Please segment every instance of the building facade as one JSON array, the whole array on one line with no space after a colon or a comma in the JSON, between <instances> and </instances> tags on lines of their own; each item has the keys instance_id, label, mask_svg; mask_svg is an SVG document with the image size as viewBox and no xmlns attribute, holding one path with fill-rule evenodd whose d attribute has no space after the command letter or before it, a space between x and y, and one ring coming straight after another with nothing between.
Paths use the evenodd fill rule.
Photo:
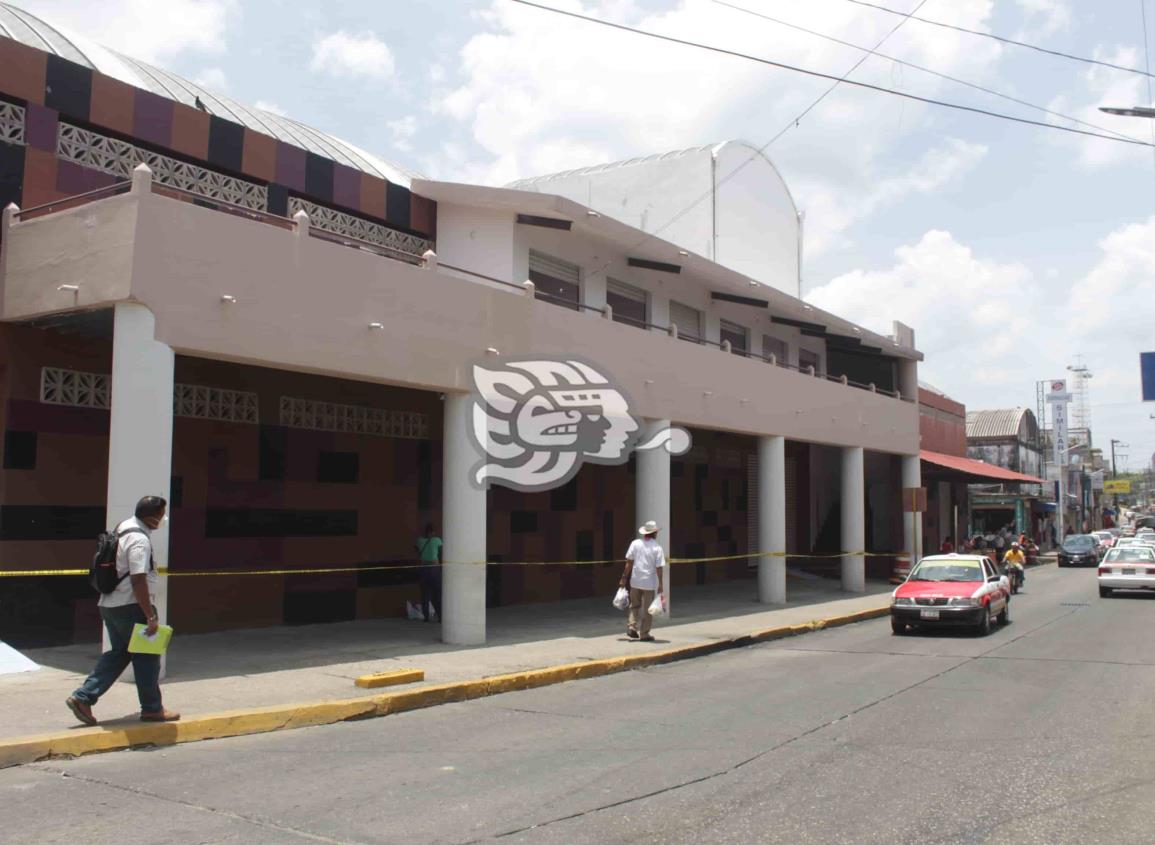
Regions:
<instances>
[{"instance_id":1,"label":"building facade","mask_svg":"<svg viewBox=\"0 0 1155 845\"><path fill-rule=\"evenodd\" d=\"M805 304L787 292L566 197L535 191L453 184L420 178L317 130L245 107L139 62L89 46L9 6L0 10L0 199L6 207L0 241L0 421L5 436L0 480L0 566L11 573L85 567L97 532L128 514L139 495L160 493L171 500L171 526L155 536L164 615L184 632L400 615L416 593L413 542L427 521L445 537L443 637L453 643L484 641L486 606L611 594L627 544L647 518L663 524L669 553L695 561L673 567L672 587L743 578L762 602L786 601L786 556L845 552L830 574L857 592L871 571L885 576L897 556L920 530L917 517L901 514L900 491L920 484L916 349ZM473 367L527 358L587 361L614 379L646 426L683 425L694 444L684 456L653 449L614 466L586 465L567 485L540 493L478 487L469 480L479 453L470 440ZM31 575L6 579L0 638L23 645L99 637L92 593L82 578Z\"/></svg>"}]
</instances>

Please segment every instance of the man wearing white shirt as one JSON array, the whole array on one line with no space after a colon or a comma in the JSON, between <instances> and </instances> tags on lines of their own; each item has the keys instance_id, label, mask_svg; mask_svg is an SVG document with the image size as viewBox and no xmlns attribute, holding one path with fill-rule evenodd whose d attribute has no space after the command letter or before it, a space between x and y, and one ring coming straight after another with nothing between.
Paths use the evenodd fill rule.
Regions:
<instances>
[{"instance_id":1,"label":"man wearing white shirt","mask_svg":"<svg viewBox=\"0 0 1155 845\"><path fill-rule=\"evenodd\" d=\"M151 636L157 632L159 620L152 596L155 591L158 576L152 559L151 533L167 520L167 503L162 497L146 496L137 503L134 517L117 524L116 572L120 580L113 592L101 594L98 605L102 620L108 631L110 648L102 654L93 672L65 702L77 719L88 726L98 724L91 709L131 663L141 709L140 719L147 722L178 721L180 714L164 709L159 686L160 656L155 654L129 653L128 648L135 624L146 624L146 633Z\"/></svg>"},{"instance_id":2,"label":"man wearing white shirt","mask_svg":"<svg viewBox=\"0 0 1155 845\"><path fill-rule=\"evenodd\" d=\"M664 596L663 578L666 561L663 549L657 540L658 526L652 519L639 528L640 539L634 539L626 554L626 565L619 585L629 588L630 601L627 634L630 638L645 641L653 641L650 631L653 619L649 607L655 595Z\"/></svg>"}]
</instances>

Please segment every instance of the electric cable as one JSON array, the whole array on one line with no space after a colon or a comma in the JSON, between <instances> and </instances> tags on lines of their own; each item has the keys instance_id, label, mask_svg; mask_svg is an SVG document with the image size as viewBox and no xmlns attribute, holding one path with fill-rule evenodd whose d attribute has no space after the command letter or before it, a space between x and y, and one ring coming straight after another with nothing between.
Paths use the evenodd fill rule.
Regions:
<instances>
[{"instance_id":1,"label":"electric cable","mask_svg":"<svg viewBox=\"0 0 1155 845\"><path fill-rule=\"evenodd\" d=\"M813 70L729 49L653 32L591 16L549 6L529 0L510 0L510 2L617 30L671 43L704 50L747 60L816 78L825 79L851 86L964 112L1042 128L1138 146L1155 147L1153 143L1127 137L1117 137L1096 132L1016 116L968 105L926 97L869 83L846 79L827 73Z\"/></svg>"},{"instance_id":2,"label":"electric cable","mask_svg":"<svg viewBox=\"0 0 1155 845\"><path fill-rule=\"evenodd\" d=\"M978 91L990 95L1039 111L1043 113L1121 137L1135 139L1123 133L1071 116L969 81L905 60L877 52L877 48L871 53L878 57ZM853 49L865 51L869 49L845 40L817 31L741 6L722 0L710 0L715 4L728 8Z\"/></svg>"},{"instance_id":3,"label":"electric cable","mask_svg":"<svg viewBox=\"0 0 1155 845\"><path fill-rule=\"evenodd\" d=\"M1150 77L1150 71L1126 66L1059 51L1020 41L988 32L974 30L940 21L912 16L911 19L927 24L980 37L988 38L1000 42L1071 60ZM902 11L865 0L846 0L846 2L895 15L906 15Z\"/></svg>"}]
</instances>

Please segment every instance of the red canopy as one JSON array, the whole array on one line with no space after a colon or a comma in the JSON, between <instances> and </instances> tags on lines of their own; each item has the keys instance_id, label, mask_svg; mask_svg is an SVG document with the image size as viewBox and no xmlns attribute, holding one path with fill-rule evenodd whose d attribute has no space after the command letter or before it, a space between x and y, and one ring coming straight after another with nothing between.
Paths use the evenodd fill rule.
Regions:
<instances>
[{"instance_id":1,"label":"red canopy","mask_svg":"<svg viewBox=\"0 0 1155 845\"><path fill-rule=\"evenodd\" d=\"M981 461L957 456L922 450L920 454L921 461L968 476L999 481L1038 484L1046 484L1045 480L1013 471Z\"/></svg>"}]
</instances>

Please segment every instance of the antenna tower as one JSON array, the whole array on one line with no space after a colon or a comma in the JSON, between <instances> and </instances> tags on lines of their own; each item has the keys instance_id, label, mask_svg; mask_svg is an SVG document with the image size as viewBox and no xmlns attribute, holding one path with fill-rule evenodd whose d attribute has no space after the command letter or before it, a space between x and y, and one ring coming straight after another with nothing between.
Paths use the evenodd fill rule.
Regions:
<instances>
[{"instance_id":1,"label":"antenna tower","mask_svg":"<svg viewBox=\"0 0 1155 845\"><path fill-rule=\"evenodd\" d=\"M1082 355L1077 355L1076 363L1067 367L1072 375L1072 391L1073 396L1072 419L1072 428L1084 429L1090 432L1091 426L1091 411L1089 397L1089 382L1094 375L1082 360Z\"/></svg>"}]
</instances>

